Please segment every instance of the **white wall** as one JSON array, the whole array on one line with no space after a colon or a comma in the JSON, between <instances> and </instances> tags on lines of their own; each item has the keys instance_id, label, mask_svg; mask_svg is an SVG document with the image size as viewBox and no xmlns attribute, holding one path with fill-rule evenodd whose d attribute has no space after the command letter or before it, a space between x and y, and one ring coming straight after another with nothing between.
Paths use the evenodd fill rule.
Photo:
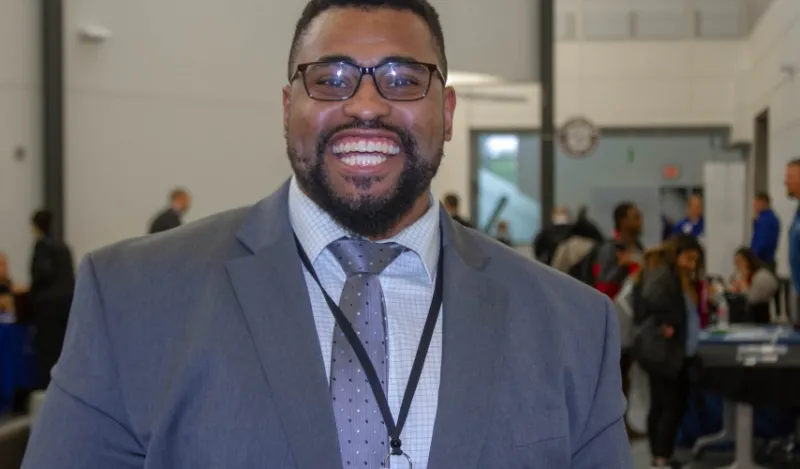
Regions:
<instances>
[{"instance_id":1,"label":"white wall","mask_svg":"<svg viewBox=\"0 0 800 469\"><path fill-rule=\"evenodd\" d=\"M276 16L273 3L254 0L227 2L200 0L109 2L101 0L72 0L66 10L67 160L67 235L78 256L107 243L143 233L151 216L166 203L166 193L175 184L188 186L196 198L191 219L255 201L276 188L289 175L281 124L280 89L285 79L285 63L294 23L304 2L287 2L289 10ZM565 42L557 44L557 122L582 114L604 127L656 127L728 125L734 118L735 65L743 43L739 41L680 41ZM539 89L535 86L518 84L487 89L461 89L454 141L446 145L446 157L433 188L437 194L455 190L467 202L469 187L470 130L477 128L537 128L539 124ZM113 38L102 45L79 42L76 31L84 24L102 24L113 30ZM464 93L502 94L522 97L520 102L500 102L464 97Z\"/></svg>"},{"instance_id":2,"label":"white wall","mask_svg":"<svg viewBox=\"0 0 800 469\"><path fill-rule=\"evenodd\" d=\"M539 72L539 0L510 0L470 1L467 8L466 0L430 0L431 4L437 9L445 36L449 67L451 69L477 73L497 75L515 81L538 82ZM476 35L476 24L480 32Z\"/></svg>"},{"instance_id":3,"label":"white wall","mask_svg":"<svg viewBox=\"0 0 800 469\"><path fill-rule=\"evenodd\" d=\"M288 50L294 26L306 1L281 2L257 0L191 0L115 2L100 0L71 0L66 7L67 162L66 233L78 256L105 244L144 232L150 217L165 204L167 191L176 184L188 186L196 198L190 218L196 218L235 206L249 204L274 190L289 174L281 123L280 90L285 81ZM445 19L449 49L456 66L471 54L481 53L484 60L472 61L478 72L495 62L498 49L505 50L510 40L508 21L481 24L483 36L498 41L482 42L480 50L459 38L474 34L474 20L457 22ZM114 34L110 42L89 45L78 40L77 31L86 24L106 25ZM535 10L527 0L506 0L521 24L535 23ZM517 69L508 70L513 78L536 75L535 58L518 50ZM451 0L439 0L444 13L461 4ZM529 29L525 34L535 39L535 30Z\"/></svg>"},{"instance_id":4,"label":"white wall","mask_svg":"<svg viewBox=\"0 0 800 469\"><path fill-rule=\"evenodd\" d=\"M556 120L558 125L575 116L587 116L601 127L690 127L731 126L735 118L735 96L736 72L744 45L743 41L703 41L630 41L558 42L556 52ZM469 193L470 133L472 129L537 129L540 125L540 91L538 85L515 85L459 88L460 95L454 140L445 147L446 158L434 187L437 194L451 191L460 194L466 205ZM492 96L521 98L519 102L491 100ZM468 94L479 95L481 99L464 98Z\"/></svg>"},{"instance_id":5,"label":"white wall","mask_svg":"<svg viewBox=\"0 0 800 469\"><path fill-rule=\"evenodd\" d=\"M792 76L781 73L780 68L782 63L793 63L800 73L800 2L793 0L775 0L755 28L740 61L742 68L737 74L737 118L733 132L738 140L749 142L753 139L755 116L766 108L770 108L769 165L769 185L775 207L783 221L785 228L793 217L797 203L781 196L785 191L783 183L785 165L789 160L800 157L800 75ZM786 239L785 233L779 246L778 260L779 272L784 275L788 274Z\"/></svg>"},{"instance_id":6,"label":"white wall","mask_svg":"<svg viewBox=\"0 0 800 469\"><path fill-rule=\"evenodd\" d=\"M240 205L250 204L274 190L289 174L281 116L281 89L286 80L288 51L294 26L304 2L282 2L283 13L277 16L274 3L255 0L230 2L192 0L113 2L102 0L72 0L66 9L67 161L67 236L78 256L110 242L144 233L151 215L167 204L167 191L176 184L187 186L193 194L195 207L190 214L190 220ZM88 44L78 41L77 29L84 24L102 24L113 30L113 38L105 44Z\"/></svg>"},{"instance_id":7,"label":"white wall","mask_svg":"<svg viewBox=\"0 0 800 469\"><path fill-rule=\"evenodd\" d=\"M40 146L38 57L39 53L38 22L38 3L33 1L0 0L0 65L0 140L0 222L0 250L7 253L11 262L12 275L19 282L28 282L28 261L31 251L30 217L41 201L41 169ZM19 161L15 155L18 147L24 149L25 157Z\"/></svg>"}]
</instances>

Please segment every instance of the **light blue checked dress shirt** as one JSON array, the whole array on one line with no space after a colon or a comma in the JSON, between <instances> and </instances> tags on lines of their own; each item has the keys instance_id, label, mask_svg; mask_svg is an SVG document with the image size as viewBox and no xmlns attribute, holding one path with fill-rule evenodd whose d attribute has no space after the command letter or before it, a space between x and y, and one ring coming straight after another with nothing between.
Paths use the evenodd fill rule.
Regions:
<instances>
[{"instance_id":1,"label":"light blue checked dress shirt","mask_svg":"<svg viewBox=\"0 0 800 469\"><path fill-rule=\"evenodd\" d=\"M396 236L382 242L394 242L409 248L379 275L383 291L387 313L389 364L388 399L394 418L397 418L432 299L440 248L439 207L432 199L431 207L423 217ZM300 190L293 177L289 193L289 211L291 224L299 241L312 263L322 285L334 301L338 301L346 280L344 271L327 247L332 242L350 235ZM438 402L442 351L442 317L440 313L427 357L402 435L403 448L413 460L415 469L427 469ZM317 284L309 273L305 271L305 275L327 376L330 382L331 355L335 320ZM396 467L404 468L405 461L397 460Z\"/></svg>"}]
</instances>

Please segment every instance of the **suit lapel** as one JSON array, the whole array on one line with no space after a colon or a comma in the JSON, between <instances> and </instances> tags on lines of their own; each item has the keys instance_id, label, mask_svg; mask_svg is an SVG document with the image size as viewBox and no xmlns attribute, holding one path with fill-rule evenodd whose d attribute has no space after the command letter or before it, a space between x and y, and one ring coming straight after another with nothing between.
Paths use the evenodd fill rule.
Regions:
<instances>
[{"instance_id":1,"label":"suit lapel","mask_svg":"<svg viewBox=\"0 0 800 469\"><path fill-rule=\"evenodd\" d=\"M327 381L307 288L295 246L288 216L288 185L260 203L252 210L239 233L239 239L252 253L246 256L228 262L228 271L243 312L284 427L297 469L340 468L340 460L336 428Z\"/></svg>"},{"instance_id":2,"label":"suit lapel","mask_svg":"<svg viewBox=\"0 0 800 469\"><path fill-rule=\"evenodd\" d=\"M502 365L507 325L507 290L482 271L488 260L477 245L473 243L465 228L455 225L444 216L442 221L445 244L444 255L445 266L444 279L445 284L442 369L438 408L429 463L429 467L457 467L465 469L476 469L492 418L492 393Z\"/></svg>"}]
</instances>

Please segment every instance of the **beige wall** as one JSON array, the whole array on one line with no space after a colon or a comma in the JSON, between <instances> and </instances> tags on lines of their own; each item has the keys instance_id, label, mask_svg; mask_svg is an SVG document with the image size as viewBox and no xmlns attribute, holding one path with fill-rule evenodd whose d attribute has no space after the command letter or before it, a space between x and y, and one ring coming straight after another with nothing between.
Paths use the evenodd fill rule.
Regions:
<instances>
[{"instance_id":1,"label":"beige wall","mask_svg":"<svg viewBox=\"0 0 800 469\"><path fill-rule=\"evenodd\" d=\"M38 26L38 1L0 0L0 76L0 251L6 252L10 258L12 273L18 282L27 282L31 242L30 217L41 201L41 177L38 65L39 49ZM14 156L18 147L25 150L25 159L19 160Z\"/></svg>"},{"instance_id":2,"label":"beige wall","mask_svg":"<svg viewBox=\"0 0 800 469\"><path fill-rule=\"evenodd\" d=\"M67 119L67 235L78 255L113 241L143 233L150 217L166 203L166 192L175 184L187 185L196 195L192 219L257 200L275 189L289 174L281 128L280 89L285 80L285 61L293 27L303 2L287 2L288 11L279 17L271 3L249 0L222 3L208 0L109 2L101 0L71 0L66 11ZM557 56L557 121L584 114L602 126L691 126L730 125L738 116L735 110L744 41L559 42ZM475 89L461 89L454 140L446 146L446 158L433 187L437 194L452 190L467 198L469 191L470 128L539 127L539 89L533 85L515 85L484 90L480 93L520 95L526 100L509 104L464 97ZM0 51L22 66L0 68L0 104L0 116L13 116L13 122L26 122L17 133L33 147L39 137L35 85L27 97L7 92L7 83L27 81L5 76L36 65L37 50L30 40L23 51L2 40ZM0 17L0 34L33 35L37 16L27 2L0 0L11 14ZM114 34L106 44L89 44L79 41L77 31L85 24L106 25ZM22 190L37 193L39 166L29 159L24 166L29 181ZM29 194L17 224L26 226L17 239L28 240L26 218L38 201Z\"/></svg>"},{"instance_id":3,"label":"beige wall","mask_svg":"<svg viewBox=\"0 0 800 469\"><path fill-rule=\"evenodd\" d=\"M575 115L588 117L601 127L688 127L731 126L735 118L735 94L736 74L745 41L604 41L600 42L559 42L556 51L556 121L559 125ZM456 192L468 203L469 189L470 134L472 129L538 129L540 125L540 90L538 85L459 87L459 109L453 141L445 149L447 158L433 187L436 193ZM518 102L498 101L490 98L497 95L524 99ZM478 95L480 99L467 99L469 94Z\"/></svg>"},{"instance_id":4,"label":"beige wall","mask_svg":"<svg viewBox=\"0 0 800 469\"><path fill-rule=\"evenodd\" d=\"M737 117L734 132L740 141L753 141L754 118L766 108L770 108L769 165L769 188L774 200L775 207L783 221L785 229L795 215L796 203L782 196L785 192L783 181L785 165L789 160L800 157L800 2L793 0L775 0L757 25L742 56L742 67L737 76ZM786 236L784 231L778 253L779 269L781 274L788 274ZM782 64L793 64L798 74L794 76L781 72Z\"/></svg>"},{"instance_id":5,"label":"beige wall","mask_svg":"<svg viewBox=\"0 0 800 469\"><path fill-rule=\"evenodd\" d=\"M280 5L285 13L277 16L274 3L254 0L223 2L212 0L140 0L133 2L109 2L105 0L72 0L67 9L66 23L67 105L67 235L79 255L110 242L144 233L151 215L166 205L168 189L177 184L186 186L193 192L195 205L190 220L240 205L250 204L274 190L289 175L281 119L281 88L286 80L286 62L295 20L299 15L304 2L285 2ZM78 40L76 32L84 24L100 24L112 30L114 36L104 44L87 44Z\"/></svg>"}]
</instances>

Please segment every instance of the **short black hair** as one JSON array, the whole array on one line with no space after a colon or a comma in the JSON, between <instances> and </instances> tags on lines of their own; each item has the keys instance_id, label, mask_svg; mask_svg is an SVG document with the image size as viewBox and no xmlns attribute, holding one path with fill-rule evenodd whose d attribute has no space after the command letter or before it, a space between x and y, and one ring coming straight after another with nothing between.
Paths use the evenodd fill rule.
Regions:
<instances>
[{"instance_id":1,"label":"short black hair","mask_svg":"<svg viewBox=\"0 0 800 469\"><path fill-rule=\"evenodd\" d=\"M35 212L32 218L32 222L34 226L46 236L50 236L52 228L53 216L52 212L46 209Z\"/></svg>"},{"instance_id":2,"label":"short black hair","mask_svg":"<svg viewBox=\"0 0 800 469\"><path fill-rule=\"evenodd\" d=\"M764 202L768 205L771 204L771 198L769 194L765 192L758 192L755 197L755 199Z\"/></svg>"},{"instance_id":3,"label":"short black hair","mask_svg":"<svg viewBox=\"0 0 800 469\"><path fill-rule=\"evenodd\" d=\"M792 160L786 165L789 166L800 166L800 158L797 158Z\"/></svg>"},{"instance_id":4,"label":"short black hair","mask_svg":"<svg viewBox=\"0 0 800 469\"><path fill-rule=\"evenodd\" d=\"M615 229L619 230L622 222L628 215L631 209L635 208L635 205L631 202L622 202L615 207L613 214L614 221L614 225Z\"/></svg>"},{"instance_id":5,"label":"short black hair","mask_svg":"<svg viewBox=\"0 0 800 469\"><path fill-rule=\"evenodd\" d=\"M382 8L388 8L403 11L411 11L424 20L428 26L434 39L436 51L440 62L441 71L446 81L448 67L445 50L444 34L437 11L427 0L310 0L306 5L296 25L295 31L290 50L288 64L288 79L291 80L295 72L295 62L298 50L298 44L315 18L331 8L359 8L363 10L370 10Z\"/></svg>"},{"instance_id":6,"label":"short black hair","mask_svg":"<svg viewBox=\"0 0 800 469\"><path fill-rule=\"evenodd\" d=\"M457 195L452 193L449 193L445 195L444 200L445 205L450 207L457 208L458 208L460 200L458 196Z\"/></svg>"}]
</instances>

